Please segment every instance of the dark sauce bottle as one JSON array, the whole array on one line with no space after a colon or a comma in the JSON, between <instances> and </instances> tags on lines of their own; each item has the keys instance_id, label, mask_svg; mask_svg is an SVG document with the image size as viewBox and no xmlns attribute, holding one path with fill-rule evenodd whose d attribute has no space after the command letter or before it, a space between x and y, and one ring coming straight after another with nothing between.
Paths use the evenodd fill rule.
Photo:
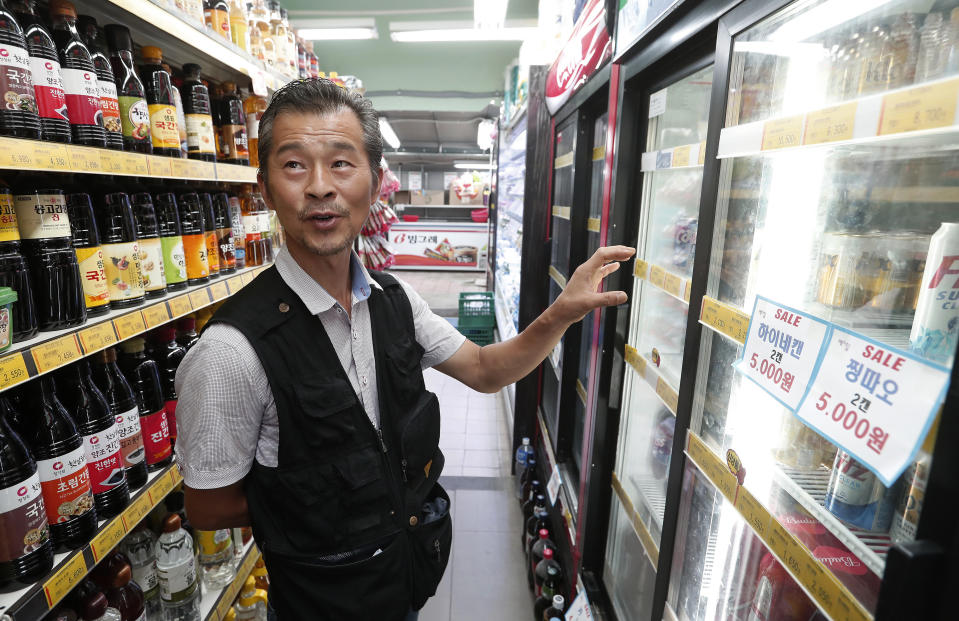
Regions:
<instances>
[{"instance_id":1,"label":"dark sauce bottle","mask_svg":"<svg viewBox=\"0 0 959 621\"><path fill-rule=\"evenodd\" d=\"M209 282L209 267L203 215L198 194L194 192L187 192L179 196L177 201L189 285L197 285Z\"/></svg>"},{"instance_id":2,"label":"dark sauce bottle","mask_svg":"<svg viewBox=\"0 0 959 621\"><path fill-rule=\"evenodd\" d=\"M29 55L23 31L15 16L7 7L3 0L0 0L0 50L4 50L0 55L0 95L3 99L3 104L0 108L0 135L35 139L40 137L40 125Z\"/></svg>"},{"instance_id":3,"label":"dark sauce bottle","mask_svg":"<svg viewBox=\"0 0 959 621\"><path fill-rule=\"evenodd\" d=\"M147 482L147 466L137 403L131 387L117 366L117 352L112 347L93 354L91 366L94 381L106 400L119 426L121 451L121 455L126 472L128 484L131 490L137 489Z\"/></svg>"},{"instance_id":4,"label":"dark sauce bottle","mask_svg":"<svg viewBox=\"0 0 959 621\"><path fill-rule=\"evenodd\" d=\"M206 192L198 193L201 209L203 216L204 236L207 252L210 279L218 277L220 270L219 253L216 228L216 222L212 197L210 193Z\"/></svg>"},{"instance_id":5,"label":"dark sauce bottle","mask_svg":"<svg viewBox=\"0 0 959 621\"><path fill-rule=\"evenodd\" d=\"M150 193L142 192L131 195L140 256L141 269L145 293L148 298L162 297L167 292L163 256L163 250L156 213Z\"/></svg>"},{"instance_id":6,"label":"dark sauce bottle","mask_svg":"<svg viewBox=\"0 0 959 621\"><path fill-rule=\"evenodd\" d=\"M153 355L159 369L162 393L170 432L171 442L175 445L177 435L176 426L176 411L178 400L175 384L176 372L186 353L186 349L176 341L176 330L171 322L157 329L154 342Z\"/></svg>"},{"instance_id":7,"label":"dark sauce bottle","mask_svg":"<svg viewBox=\"0 0 959 621\"><path fill-rule=\"evenodd\" d=\"M105 272L110 290L110 304L113 309L127 308L143 304L145 297L141 268L139 247L136 236L134 219L129 197L123 192L112 192L104 195L96 210L98 217L97 226L100 233L104 257Z\"/></svg>"},{"instance_id":8,"label":"dark sauce bottle","mask_svg":"<svg viewBox=\"0 0 959 621\"><path fill-rule=\"evenodd\" d=\"M110 294L104 267L104 256L100 243L100 238L95 219L91 196L83 191L74 191L66 196L67 206L72 234L72 245L77 258L87 314L89 316L98 316L109 312Z\"/></svg>"},{"instance_id":9,"label":"dark sauce bottle","mask_svg":"<svg viewBox=\"0 0 959 621\"><path fill-rule=\"evenodd\" d=\"M12 194L6 184L0 179L0 286L9 287L18 293L18 300L13 303L12 310L13 325L12 342L18 342L31 338L36 335L38 328L35 306L29 273L26 262L21 252L21 243Z\"/></svg>"},{"instance_id":10,"label":"dark sauce bottle","mask_svg":"<svg viewBox=\"0 0 959 621\"><path fill-rule=\"evenodd\" d=\"M98 91L100 100L107 147L118 150L122 150L124 146L121 118L117 87L110 61L105 52L97 22L93 17L86 15L79 15L77 24L79 32L90 53L97 75Z\"/></svg>"},{"instance_id":11,"label":"dark sauce bottle","mask_svg":"<svg viewBox=\"0 0 959 621\"><path fill-rule=\"evenodd\" d=\"M133 45L129 30L125 25L110 24L103 27L110 52L110 60L116 82L123 136L124 149L149 154L153 152L149 109L147 104L145 88L135 70L132 55Z\"/></svg>"},{"instance_id":12,"label":"dark sauce bottle","mask_svg":"<svg viewBox=\"0 0 959 621\"><path fill-rule=\"evenodd\" d=\"M181 91L187 128L188 158L206 161L216 161L216 135L211 110L211 103L209 91L200 79L201 67L193 62L183 65L184 79Z\"/></svg>"},{"instance_id":13,"label":"dark sauce bottle","mask_svg":"<svg viewBox=\"0 0 959 621\"><path fill-rule=\"evenodd\" d=\"M154 205L163 255L163 260L166 286L168 291L184 290L187 286L187 267L177 202L174 193L156 193Z\"/></svg>"},{"instance_id":14,"label":"dark sauce bottle","mask_svg":"<svg viewBox=\"0 0 959 621\"><path fill-rule=\"evenodd\" d=\"M213 195L215 224L219 256L220 274L232 274L237 269L232 224L232 211L228 195L224 192L219 192Z\"/></svg>"},{"instance_id":15,"label":"dark sauce bottle","mask_svg":"<svg viewBox=\"0 0 959 621\"><path fill-rule=\"evenodd\" d=\"M172 448L158 365L155 361L147 357L145 350L145 340L141 337L134 337L123 342L120 346L123 354L117 362L134 392L140 413L140 419L148 471L154 471L162 469L172 461Z\"/></svg>"},{"instance_id":16,"label":"dark sauce bottle","mask_svg":"<svg viewBox=\"0 0 959 621\"><path fill-rule=\"evenodd\" d=\"M53 0L50 5L50 11L53 39L56 44L61 64L61 71L72 134L72 141L77 144L104 148L106 144L103 115L99 98L99 89L95 68L89 50L83 42L77 30L76 21L76 12L74 6L66 0Z\"/></svg>"},{"instance_id":17,"label":"dark sauce bottle","mask_svg":"<svg viewBox=\"0 0 959 621\"><path fill-rule=\"evenodd\" d=\"M154 154L181 158L180 140L175 100L170 74L162 67L162 54L159 48L152 46L144 46L141 51L144 63L140 70L144 81L151 125L151 134Z\"/></svg>"}]
</instances>

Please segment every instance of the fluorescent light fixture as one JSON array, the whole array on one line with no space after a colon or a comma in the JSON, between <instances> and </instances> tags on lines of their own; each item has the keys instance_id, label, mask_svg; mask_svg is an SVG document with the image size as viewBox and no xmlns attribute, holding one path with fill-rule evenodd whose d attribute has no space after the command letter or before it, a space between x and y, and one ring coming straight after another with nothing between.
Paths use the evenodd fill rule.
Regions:
<instances>
[{"instance_id":1,"label":"fluorescent light fixture","mask_svg":"<svg viewBox=\"0 0 959 621\"><path fill-rule=\"evenodd\" d=\"M828 0L788 20L768 37L771 42L801 42L840 25L852 19L862 17L872 11L888 3L892 0L858 0L854 2L847 0Z\"/></svg>"},{"instance_id":2,"label":"fluorescent light fixture","mask_svg":"<svg viewBox=\"0 0 959 621\"><path fill-rule=\"evenodd\" d=\"M311 41L330 40L365 40L378 38L378 33L375 27L371 28L304 28L297 31L297 34L305 40Z\"/></svg>"},{"instance_id":3,"label":"fluorescent light fixture","mask_svg":"<svg viewBox=\"0 0 959 621\"><path fill-rule=\"evenodd\" d=\"M488 162L477 161L477 162L454 162L454 168L464 170L488 170L492 169L492 165Z\"/></svg>"},{"instance_id":4,"label":"fluorescent light fixture","mask_svg":"<svg viewBox=\"0 0 959 621\"><path fill-rule=\"evenodd\" d=\"M500 29L504 27L507 9L508 0L474 0L474 27L478 29Z\"/></svg>"},{"instance_id":5,"label":"fluorescent light fixture","mask_svg":"<svg viewBox=\"0 0 959 621\"><path fill-rule=\"evenodd\" d=\"M456 29L436 29L395 31L391 32L391 40L398 42L458 42L465 41L469 42L490 41L522 41L535 35L538 31L536 27L512 27L497 29L478 29L474 28Z\"/></svg>"},{"instance_id":6,"label":"fluorescent light fixture","mask_svg":"<svg viewBox=\"0 0 959 621\"><path fill-rule=\"evenodd\" d=\"M386 118L381 116L378 120L381 134L383 138L392 148L397 149L400 145L400 141L395 132Z\"/></svg>"}]
</instances>

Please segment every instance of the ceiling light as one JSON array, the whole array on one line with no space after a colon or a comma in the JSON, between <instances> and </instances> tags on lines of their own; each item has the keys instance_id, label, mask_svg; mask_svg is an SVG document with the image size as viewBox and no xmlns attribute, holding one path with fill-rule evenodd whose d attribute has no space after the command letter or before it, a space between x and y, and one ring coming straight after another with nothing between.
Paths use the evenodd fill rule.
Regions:
<instances>
[{"instance_id":1,"label":"ceiling light","mask_svg":"<svg viewBox=\"0 0 959 621\"><path fill-rule=\"evenodd\" d=\"M378 33L375 27L370 28L304 28L297 31L297 35L308 41L331 40L365 40L378 38Z\"/></svg>"},{"instance_id":2,"label":"ceiling light","mask_svg":"<svg viewBox=\"0 0 959 621\"><path fill-rule=\"evenodd\" d=\"M500 29L504 27L507 9L508 0L474 0L474 27L478 29Z\"/></svg>"},{"instance_id":3,"label":"ceiling light","mask_svg":"<svg viewBox=\"0 0 959 621\"><path fill-rule=\"evenodd\" d=\"M493 166L488 162L455 162L453 167L457 169L468 170L490 170Z\"/></svg>"},{"instance_id":4,"label":"ceiling light","mask_svg":"<svg viewBox=\"0 0 959 621\"><path fill-rule=\"evenodd\" d=\"M400 145L400 140L386 118L381 116L379 119L379 126L382 137L392 148L397 149Z\"/></svg>"},{"instance_id":5,"label":"ceiling light","mask_svg":"<svg viewBox=\"0 0 959 621\"><path fill-rule=\"evenodd\" d=\"M481 41L521 41L535 35L537 28L533 27L513 27L493 30L489 29L442 29L391 31L391 40L398 42L451 42L468 41L472 42Z\"/></svg>"}]
</instances>

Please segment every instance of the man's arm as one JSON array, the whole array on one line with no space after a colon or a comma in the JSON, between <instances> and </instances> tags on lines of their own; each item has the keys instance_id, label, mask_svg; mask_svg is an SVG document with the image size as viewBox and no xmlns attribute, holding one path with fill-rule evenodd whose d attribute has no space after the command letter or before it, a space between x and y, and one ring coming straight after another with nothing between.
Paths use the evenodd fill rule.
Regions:
<instances>
[{"instance_id":1,"label":"man's arm","mask_svg":"<svg viewBox=\"0 0 959 621\"><path fill-rule=\"evenodd\" d=\"M195 489L184 485L185 505L192 525L196 528L203 530L216 530L228 528L250 526L246 494L243 488L244 483L242 480L224 487L212 489Z\"/></svg>"},{"instance_id":2,"label":"man's arm","mask_svg":"<svg viewBox=\"0 0 959 621\"><path fill-rule=\"evenodd\" d=\"M620 291L596 292L604 278L617 270L620 262L628 260L636 251L632 248L621 246L599 248L593 256L577 268L559 297L519 335L506 341L481 347L467 340L454 355L434 368L481 392L492 393L524 377L536 368L554 348L567 329L595 308L618 305L627 302L627 293Z\"/></svg>"}]
</instances>

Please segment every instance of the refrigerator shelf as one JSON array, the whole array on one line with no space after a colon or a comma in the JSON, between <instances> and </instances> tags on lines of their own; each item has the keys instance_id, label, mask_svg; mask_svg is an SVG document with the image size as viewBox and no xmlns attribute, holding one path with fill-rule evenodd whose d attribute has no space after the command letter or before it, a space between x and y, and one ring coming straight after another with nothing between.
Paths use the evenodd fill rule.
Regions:
<instances>
[{"instance_id":1,"label":"refrigerator shelf","mask_svg":"<svg viewBox=\"0 0 959 621\"><path fill-rule=\"evenodd\" d=\"M644 356L633 347L627 344L625 348L625 358L635 372L647 382L670 412L675 416L678 409L678 391L673 387L671 382Z\"/></svg>"},{"instance_id":2,"label":"refrigerator shelf","mask_svg":"<svg viewBox=\"0 0 959 621\"><path fill-rule=\"evenodd\" d=\"M555 158L554 163L554 169L559 169L571 166L574 162L574 156L575 152L572 150L564 154L559 156Z\"/></svg>"},{"instance_id":3,"label":"refrigerator shelf","mask_svg":"<svg viewBox=\"0 0 959 621\"><path fill-rule=\"evenodd\" d=\"M745 311L704 295L699 320L702 325L706 326L741 345L745 344L750 320L750 315Z\"/></svg>"},{"instance_id":4,"label":"refrigerator shelf","mask_svg":"<svg viewBox=\"0 0 959 621\"><path fill-rule=\"evenodd\" d=\"M549 276L561 289L565 289L567 282L565 277L561 274L557 268L551 265L548 271Z\"/></svg>"},{"instance_id":5,"label":"refrigerator shelf","mask_svg":"<svg viewBox=\"0 0 959 621\"><path fill-rule=\"evenodd\" d=\"M648 263L640 259L635 259L633 277L644 280L651 285L660 289L687 305L689 304L691 289L691 281L675 274L658 265Z\"/></svg>"},{"instance_id":6,"label":"refrigerator shelf","mask_svg":"<svg viewBox=\"0 0 959 621\"><path fill-rule=\"evenodd\" d=\"M553 217L556 217L567 220L570 220L571 211L571 207L568 206L554 205L551 212Z\"/></svg>"},{"instance_id":7,"label":"refrigerator shelf","mask_svg":"<svg viewBox=\"0 0 959 621\"><path fill-rule=\"evenodd\" d=\"M587 402L587 392L581 380L577 378L575 383L575 387L576 393L581 403L584 407L588 407Z\"/></svg>"},{"instance_id":8,"label":"refrigerator shelf","mask_svg":"<svg viewBox=\"0 0 959 621\"><path fill-rule=\"evenodd\" d=\"M612 472L612 486L624 509L629 518L635 534L639 540L647 558L651 564L654 571L658 568L659 549L652 537L646 525L636 510L631 500L626 493L621 484L616 473Z\"/></svg>"},{"instance_id":9,"label":"refrigerator shelf","mask_svg":"<svg viewBox=\"0 0 959 621\"><path fill-rule=\"evenodd\" d=\"M705 159L705 141L651 152L644 152L641 157L641 171L645 172L681 168L694 168L703 166Z\"/></svg>"}]
</instances>

